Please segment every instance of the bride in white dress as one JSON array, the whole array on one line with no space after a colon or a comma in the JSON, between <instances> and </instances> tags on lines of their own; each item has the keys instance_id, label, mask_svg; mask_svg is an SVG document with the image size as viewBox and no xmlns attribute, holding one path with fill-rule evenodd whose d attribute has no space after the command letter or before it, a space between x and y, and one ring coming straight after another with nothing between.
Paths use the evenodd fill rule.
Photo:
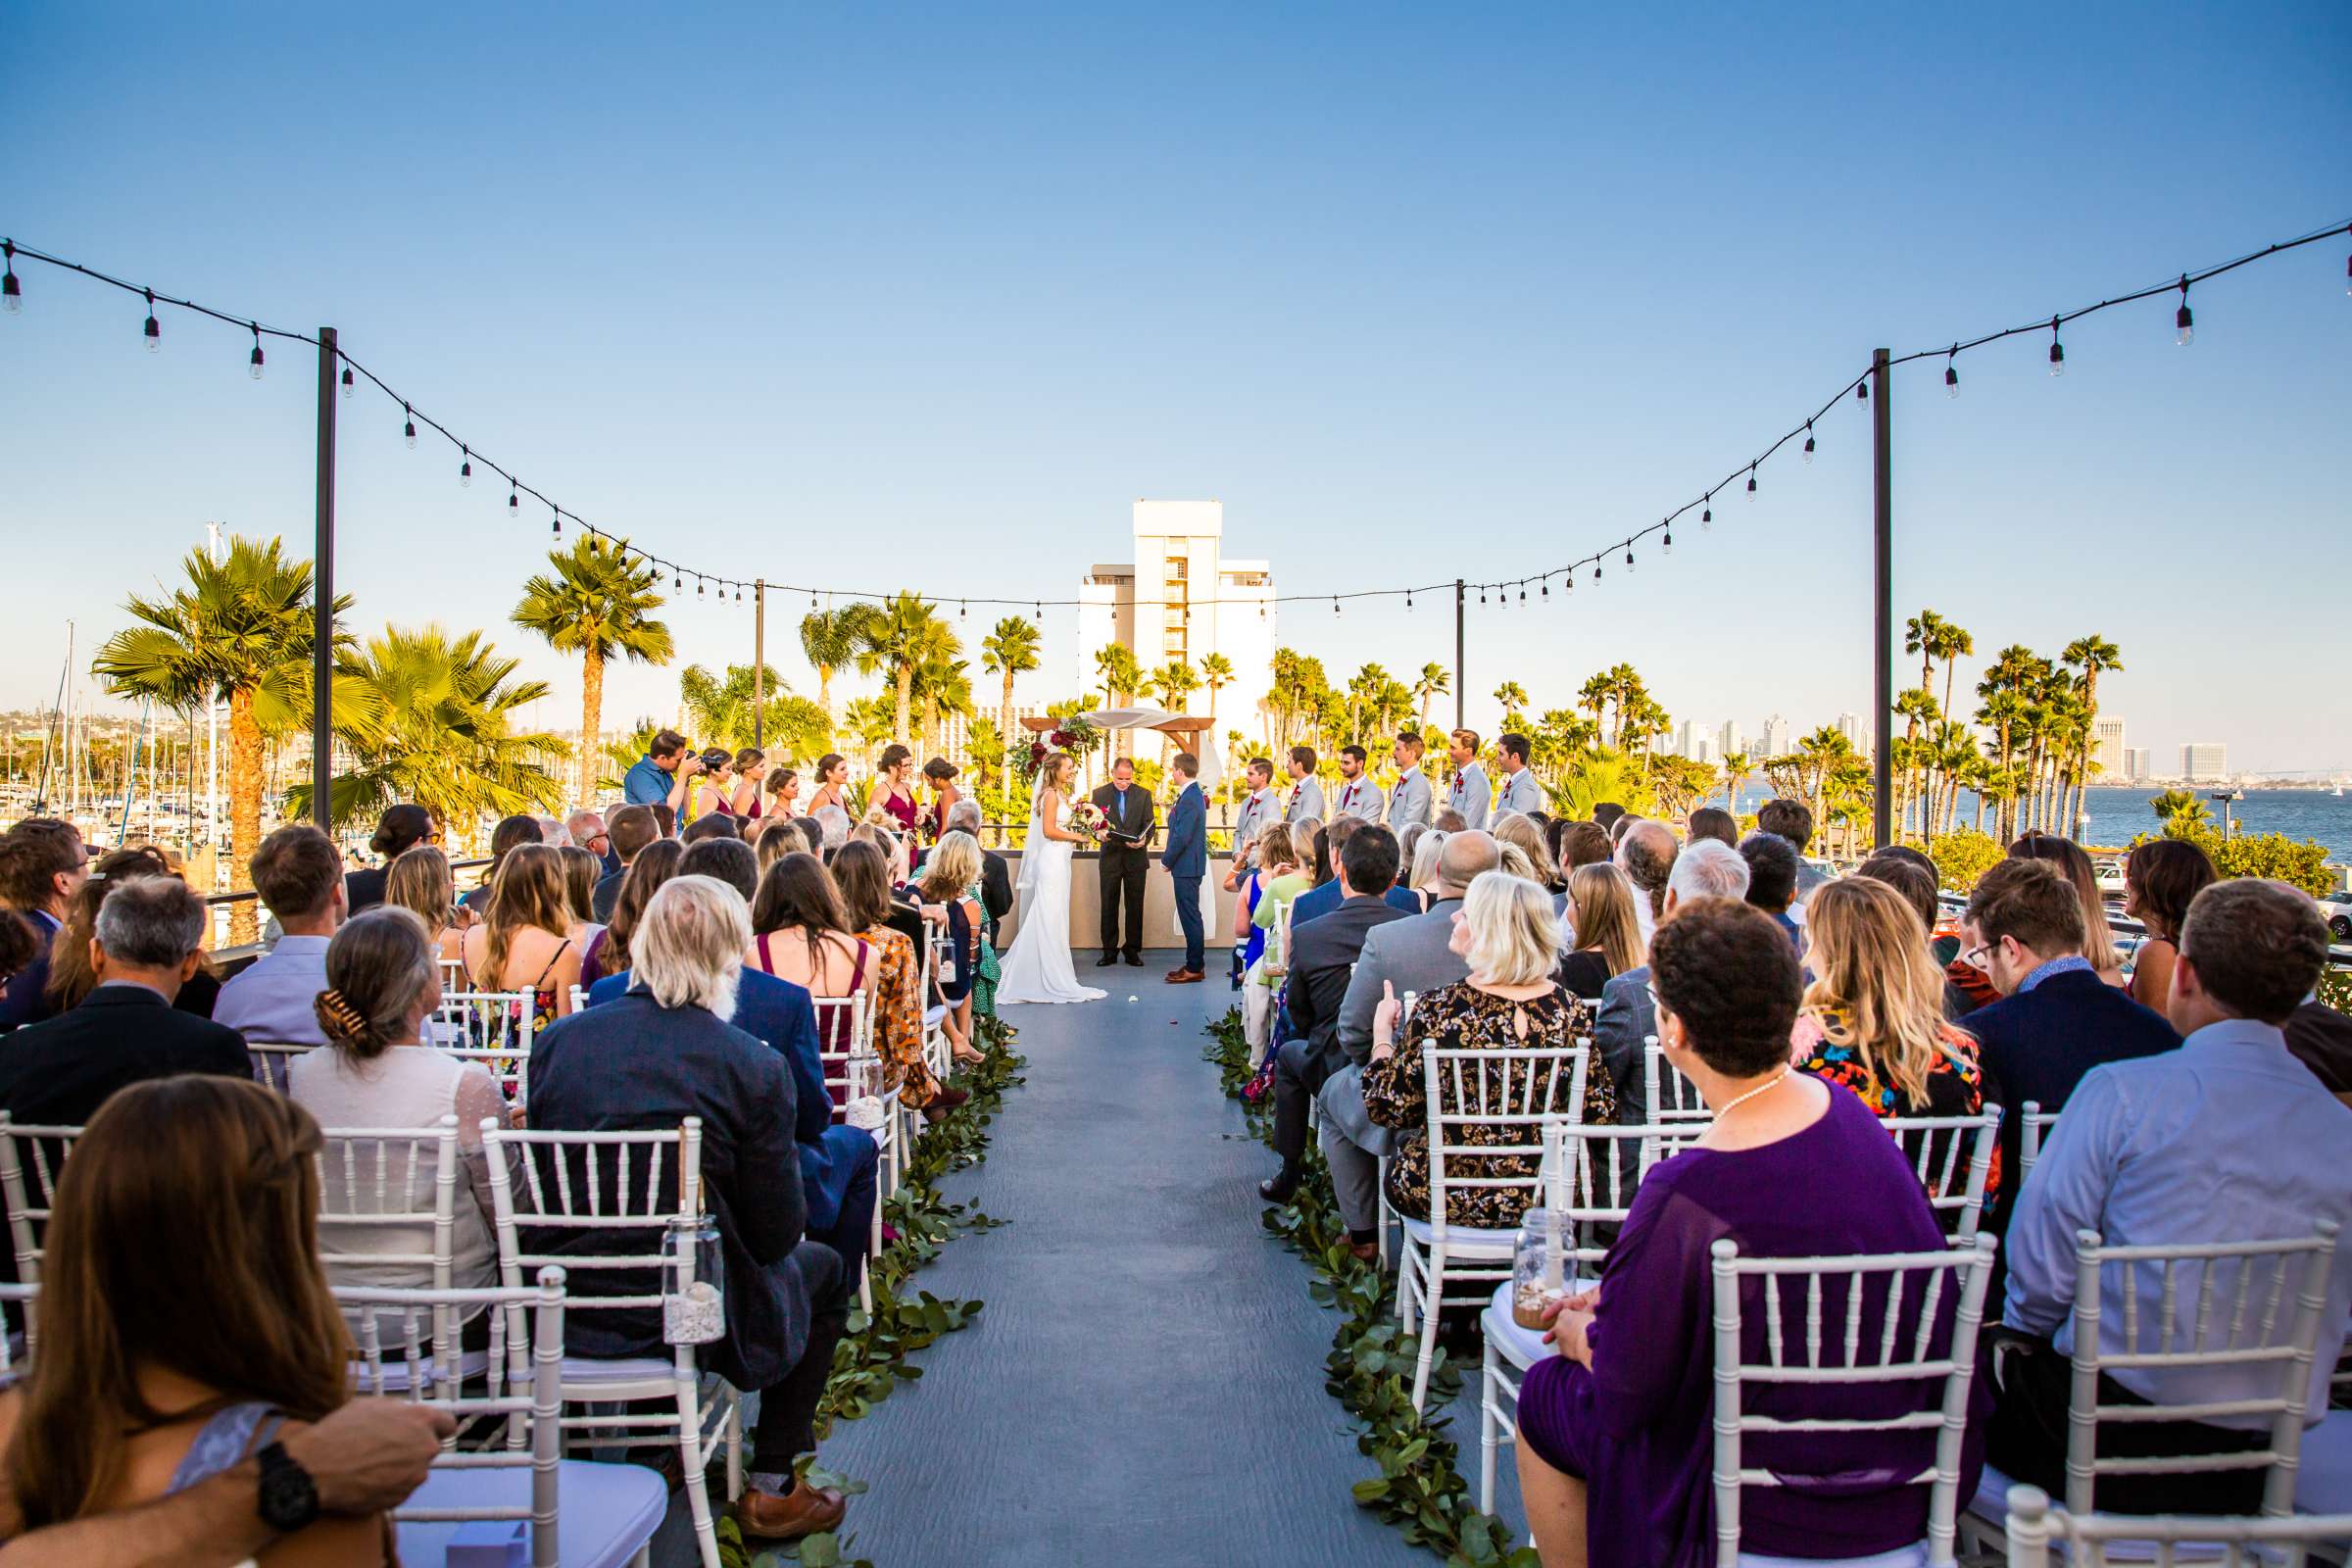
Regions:
<instances>
[{"instance_id":1,"label":"bride in white dress","mask_svg":"<svg viewBox=\"0 0 2352 1568\"><path fill-rule=\"evenodd\" d=\"M1036 787L1036 804L1024 842L1019 884L1019 924L1012 946L1003 956L996 1000L999 1004L1081 1003L1102 1000L1105 992L1077 983L1068 937L1071 865L1076 846L1086 840L1069 827L1069 793L1076 769L1074 758L1057 752L1041 762Z\"/></svg>"}]
</instances>

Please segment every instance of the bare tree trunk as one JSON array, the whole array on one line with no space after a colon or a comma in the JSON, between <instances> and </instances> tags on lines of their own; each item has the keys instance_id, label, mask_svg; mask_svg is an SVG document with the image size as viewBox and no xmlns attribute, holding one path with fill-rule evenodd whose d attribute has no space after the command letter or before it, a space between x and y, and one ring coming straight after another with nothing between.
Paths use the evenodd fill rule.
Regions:
<instances>
[{"instance_id":1,"label":"bare tree trunk","mask_svg":"<svg viewBox=\"0 0 2352 1568\"><path fill-rule=\"evenodd\" d=\"M596 799L599 768L601 710L604 678L604 661L600 651L592 646L583 655L582 722L579 759L579 790L576 800L577 808L588 809Z\"/></svg>"},{"instance_id":2,"label":"bare tree trunk","mask_svg":"<svg viewBox=\"0 0 2352 1568\"><path fill-rule=\"evenodd\" d=\"M264 773L261 731L254 714L252 692L235 688L229 699L229 754L230 832L235 847L229 858L229 887L233 892L251 889L250 861L259 844ZM230 944L249 945L258 939L260 924L257 905L250 899L231 906Z\"/></svg>"}]
</instances>

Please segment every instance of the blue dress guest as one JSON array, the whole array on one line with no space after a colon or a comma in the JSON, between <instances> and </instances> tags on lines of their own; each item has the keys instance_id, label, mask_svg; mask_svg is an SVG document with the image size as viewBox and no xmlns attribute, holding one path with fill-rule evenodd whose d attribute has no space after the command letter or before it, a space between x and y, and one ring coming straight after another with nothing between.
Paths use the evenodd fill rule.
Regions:
<instances>
[{"instance_id":1,"label":"blue dress guest","mask_svg":"<svg viewBox=\"0 0 2352 1568\"><path fill-rule=\"evenodd\" d=\"M1172 776L1181 781L1180 791L1169 811L1160 865L1170 873L1177 918L1185 939L1185 954L1179 968L1164 977L1171 983L1199 983L1204 976L1204 922L1200 907L1201 883L1207 867L1205 797L1198 782L1199 763L1195 755L1179 752L1171 761Z\"/></svg>"}]
</instances>

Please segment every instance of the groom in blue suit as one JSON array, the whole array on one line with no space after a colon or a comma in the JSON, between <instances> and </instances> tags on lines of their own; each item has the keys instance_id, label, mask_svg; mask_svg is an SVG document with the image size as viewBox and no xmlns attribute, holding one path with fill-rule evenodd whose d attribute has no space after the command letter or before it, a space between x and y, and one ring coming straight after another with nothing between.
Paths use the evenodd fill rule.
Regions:
<instances>
[{"instance_id":1,"label":"groom in blue suit","mask_svg":"<svg viewBox=\"0 0 2352 1568\"><path fill-rule=\"evenodd\" d=\"M1200 983L1204 974L1204 930L1200 907L1201 883L1207 867L1205 796L1197 781L1200 765L1196 755L1181 752L1172 759L1171 769L1181 788L1166 819L1166 843L1159 863L1171 875L1176 911L1185 941L1185 956L1181 966L1164 977L1171 984Z\"/></svg>"}]
</instances>

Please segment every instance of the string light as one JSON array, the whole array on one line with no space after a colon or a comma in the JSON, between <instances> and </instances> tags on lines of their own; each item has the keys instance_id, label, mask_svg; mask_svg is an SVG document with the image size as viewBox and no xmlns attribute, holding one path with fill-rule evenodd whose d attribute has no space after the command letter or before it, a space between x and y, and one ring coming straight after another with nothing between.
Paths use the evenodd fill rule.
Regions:
<instances>
[{"instance_id":1,"label":"string light","mask_svg":"<svg viewBox=\"0 0 2352 1568\"><path fill-rule=\"evenodd\" d=\"M551 532L554 537L561 538L562 532L562 513L561 508L551 506Z\"/></svg>"},{"instance_id":2,"label":"string light","mask_svg":"<svg viewBox=\"0 0 2352 1568\"><path fill-rule=\"evenodd\" d=\"M511 478L510 511L510 520L513 521L518 518L519 511L518 480Z\"/></svg>"},{"instance_id":3,"label":"string light","mask_svg":"<svg viewBox=\"0 0 2352 1568\"><path fill-rule=\"evenodd\" d=\"M698 576L698 589L697 587L698 598L706 597L706 591L707 585L704 579Z\"/></svg>"},{"instance_id":4,"label":"string light","mask_svg":"<svg viewBox=\"0 0 2352 1568\"><path fill-rule=\"evenodd\" d=\"M682 569L672 568L677 571L673 581L673 591L682 592L683 582Z\"/></svg>"},{"instance_id":5,"label":"string light","mask_svg":"<svg viewBox=\"0 0 2352 1568\"><path fill-rule=\"evenodd\" d=\"M20 314L22 309L22 294L20 281L13 270L13 259L17 251L12 242L0 242L0 304L9 315Z\"/></svg>"},{"instance_id":6,"label":"string light","mask_svg":"<svg viewBox=\"0 0 2352 1568\"><path fill-rule=\"evenodd\" d=\"M469 448L462 447L462 463L459 475L461 486L465 488L470 488L471 474Z\"/></svg>"},{"instance_id":7,"label":"string light","mask_svg":"<svg viewBox=\"0 0 2352 1568\"><path fill-rule=\"evenodd\" d=\"M1672 545L1672 536L1670 531L1665 531L1662 536L1661 547L1661 555L1671 555Z\"/></svg>"},{"instance_id":8,"label":"string light","mask_svg":"<svg viewBox=\"0 0 2352 1568\"><path fill-rule=\"evenodd\" d=\"M1702 509L1701 523L1702 531L1711 531L1711 491L1706 494L1705 503Z\"/></svg>"},{"instance_id":9,"label":"string light","mask_svg":"<svg viewBox=\"0 0 2352 1568\"><path fill-rule=\"evenodd\" d=\"M1956 399L1959 395L1959 382L1954 362L1958 351L1958 346L1956 341L1947 356L1947 365L1944 371L1944 384L1949 398Z\"/></svg>"},{"instance_id":10,"label":"string light","mask_svg":"<svg viewBox=\"0 0 2352 1568\"><path fill-rule=\"evenodd\" d=\"M1488 595L1486 587L1482 584L1480 602L1482 606L1488 604Z\"/></svg>"},{"instance_id":11,"label":"string light","mask_svg":"<svg viewBox=\"0 0 2352 1568\"><path fill-rule=\"evenodd\" d=\"M347 364L340 372L340 382L343 396L347 402L352 398L356 389L355 374Z\"/></svg>"},{"instance_id":12,"label":"string light","mask_svg":"<svg viewBox=\"0 0 2352 1568\"><path fill-rule=\"evenodd\" d=\"M154 291L150 288L143 291L147 307L147 313L143 327L145 346L150 353L160 351L161 334L159 321L154 313Z\"/></svg>"},{"instance_id":13,"label":"string light","mask_svg":"<svg viewBox=\"0 0 2352 1568\"><path fill-rule=\"evenodd\" d=\"M1602 569L1596 563L1593 572L1593 579L1596 583L1602 577Z\"/></svg>"},{"instance_id":14,"label":"string light","mask_svg":"<svg viewBox=\"0 0 2352 1568\"><path fill-rule=\"evenodd\" d=\"M968 606L964 601L959 601L958 619L968 619ZM738 594L738 602L740 602L740 588Z\"/></svg>"},{"instance_id":15,"label":"string light","mask_svg":"<svg viewBox=\"0 0 2352 1568\"><path fill-rule=\"evenodd\" d=\"M1857 401L1868 401L1868 379L1856 382L1855 391Z\"/></svg>"},{"instance_id":16,"label":"string light","mask_svg":"<svg viewBox=\"0 0 2352 1568\"><path fill-rule=\"evenodd\" d=\"M1333 612L1336 617L1341 614L1341 604L1338 597L1334 595L1333 602Z\"/></svg>"},{"instance_id":17,"label":"string light","mask_svg":"<svg viewBox=\"0 0 2352 1568\"><path fill-rule=\"evenodd\" d=\"M1625 564L1629 572L1634 570L1637 564L1636 560L1629 541L1625 556Z\"/></svg>"},{"instance_id":18,"label":"string light","mask_svg":"<svg viewBox=\"0 0 2352 1568\"><path fill-rule=\"evenodd\" d=\"M405 420L404 437L407 447L414 451L417 442L417 434L411 407L404 403L404 415Z\"/></svg>"},{"instance_id":19,"label":"string light","mask_svg":"<svg viewBox=\"0 0 2352 1568\"><path fill-rule=\"evenodd\" d=\"M1755 498L1757 490L1756 465L1751 463L1751 470L1745 487L1748 500L1752 503Z\"/></svg>"},{"instance_id":20,"label":"string light","mask_svg":"<svg viewBox=\"0 0 2352 1568\"><path fill-rule=\"evenodd\" d=\"M2051 321L2052 340L2048 351L2049 374L2054 377L2064 375L2064 350L2058 336L2061 318L2055 315Z\"/></svg>"},{"instance_id":21,"label":"string light","mask_svg":"<svg viewBox=\"0 0 2352 1568\"><path fill-rule=\"evenodd\" d=\"M1542 580L1540 598L1544 601L1548 601L1549 596L1548 587L1548 575Z\"/></svg>"},{"instance_id":22,"label":"string light","mask_svg":"<svg viewBox=\"0 0 2352 1568\"><path fill-rule=\"evenodd\" d=\"M1522 606L1526 605L1527 598L1522 581L1519 593L1519 601Z\"/></svg>"},{"instance_id":23,"label":"string light","mask_svg":"<svg viewBox=\"0 0 2352 1568\"><path fill-rule=\"evenodd\" d=\"M2178 346L2189 347L2193 339L2193 322L2192 314L2187 300L2189 281L2184 272L2180 283L2180 301L2176 314L2177 339Z\"/></svg>"},{"instance_id":24,"label":"string light","mask_svg":"<svg viewBox=\"0 0 2352 1568\"><path fill-rule=\"evenodd\" d=\"M1802 450L1803 461L1809 465L1813 462L1816 448L1816 443L1812 431L1812 421L1808 420L1806 424L1806 437Z\"/></svg>"},{"instance_id":25,"label":"string light","mask_svg":"<svg viewBox=\"0 0 2352 1568\"><path fill-rule=\"evenodd\" d=\"M263 378L266 360L257 323L248 323L253 335L253 344L249 358L249 366L251 378L258 381Z\"/></svg>"}]
</instances>

